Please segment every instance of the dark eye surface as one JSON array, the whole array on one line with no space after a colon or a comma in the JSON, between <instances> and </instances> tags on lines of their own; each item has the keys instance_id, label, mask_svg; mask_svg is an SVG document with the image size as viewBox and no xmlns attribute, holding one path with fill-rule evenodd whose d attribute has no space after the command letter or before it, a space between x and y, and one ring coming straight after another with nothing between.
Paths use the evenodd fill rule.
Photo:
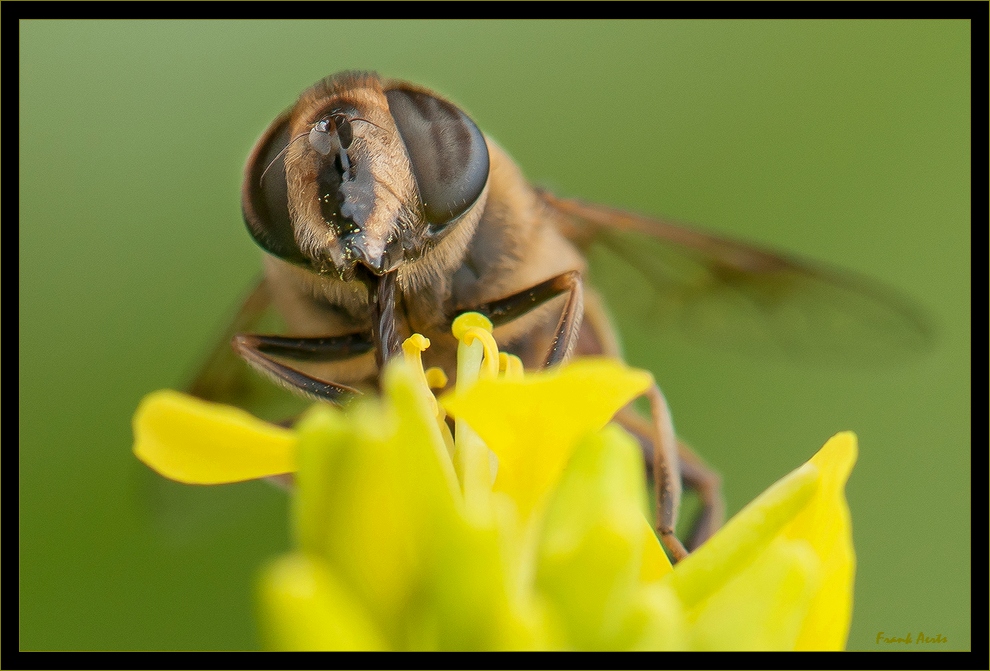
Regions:
<instances>
[{"instance_id":1,"label":"dark eye surface","mask_svg":"<svg viewBox=\"0 0 990 671\"><path fill-rule=\"evenodd\" d=\"M246 225L257 243L271 254L294 263L308 263L296 244L288 208L288 200L283 151L289 141L289 114L283 114L272 123L259 141L252 153L242 190L242 210Z\"/></svg>"},{"instance_id":2,"label":"dark eye surface","mask_svg":"<svg viewBox=\"0 0 990 671\"><path fill-rule=\"evenodd\" d=\"M487 181L489 170L489 155L483 134L468 116L452 104L421 92L402 89L394 89L386 92L391 112L408 153L429 223L436 227L445 225L465 212L479 197Z\"/></svg>"}]
</instances>

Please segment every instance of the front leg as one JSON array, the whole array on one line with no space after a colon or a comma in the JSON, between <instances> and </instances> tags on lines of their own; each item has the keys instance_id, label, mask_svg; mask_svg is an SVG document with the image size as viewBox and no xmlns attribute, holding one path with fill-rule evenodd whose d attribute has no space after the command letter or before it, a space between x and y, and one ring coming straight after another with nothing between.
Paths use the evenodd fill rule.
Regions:
<instances>
[{"instance_id":1,"label":"front leg","mask_svg":"<svg viewBox=\"0 0 990 671\"><path fill-rule=\"evenodd\" d=\"M568 358L576 344L583 314L583 287L579 271L568 271L525 290L504 298L482 304L470 309L459 310L458 314L466 312L478 312L489 318L496 327L520 317L567 291L568 298L558 322L554 336L542 366L547 367L560 363Z\"/></svg>"},{"instance_id":2,"label":"front leg","mask_svg":"<svg viewBox=\"0 0 990 671\"><path fill-rule=\"evenodd\" d=\"M373 343L369 334L355 333L334 337L292 337L237 334L230 343L235 352L254 368L277 384L293 392L311 399L326 401L341 407L361 393L357 390L345 385L320 380L271 358L276 355L299 361L338 361L362 354L372 349Z\"/></svg>"}]
</instances>

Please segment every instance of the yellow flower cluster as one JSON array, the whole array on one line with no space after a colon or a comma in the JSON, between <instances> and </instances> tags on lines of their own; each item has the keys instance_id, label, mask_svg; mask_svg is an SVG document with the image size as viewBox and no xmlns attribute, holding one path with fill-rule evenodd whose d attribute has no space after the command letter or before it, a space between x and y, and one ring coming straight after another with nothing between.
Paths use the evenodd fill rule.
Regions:
<instances>
[{"instance_id":1,"label":"yellow flower cluster","mask_svg":"<svg viewBox=\"0 0 990 671\"><path fill-rule=\"evenodd\" d=\"M838 433L807 463L768 488L698 550L672 568L648 522L644 467L635 440L610 421L615 412L650 386L650 375L609 359L581 359L555 370L523 375L519 361L498 352L485 318L469 314L454 324L459 343L456 388L436 399L429 388L446 384L437 371L423 371L419 353L430 343L419 335L406 341L403 358L385 367L382 399L364 398L344 412L322 405L313 407L292 430L276 428L240 411L164 390L147 396L135 415L135 454L164 476L190 483L221 483L291 472L296 474L293 515L296 549L264 569L259 585L260 618L266 646L275 649L491 650L502 649L646 650L843 649L851 616L854 561L849 513L842 490L857 455L854 434ZM453 433L448 429L447 412L456 420Z\"/></svg>"}]
</instances>

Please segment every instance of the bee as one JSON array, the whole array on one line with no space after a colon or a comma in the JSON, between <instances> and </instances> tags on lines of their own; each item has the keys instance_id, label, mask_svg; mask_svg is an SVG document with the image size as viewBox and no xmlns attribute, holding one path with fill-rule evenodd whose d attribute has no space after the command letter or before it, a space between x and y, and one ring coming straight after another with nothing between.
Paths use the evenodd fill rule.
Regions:
<instances>
[{"instance_id":1,"label":"bee","mask_svg":"<svg viewBox=\"0 0 990 671\"><path fill-rule=\"evenodd\" d=\"M620 355L617 336L599 294L586 282L590 253L606 250L641 273L648 318L687 325L693 333L744 341L770 338L785 348L823 344L828 356L851 343L874 342L878 351L919 348L930 337L924 317L908 300L870 281L662 220L554 195L531 185L511 158L455 104L422 86L361 72L341 72L317 82L266 128L247 160L241 195L243 218L251 235L264 252L264 276L244 303L224 339L190 388L205 399L244 404L246 367L232 365L232 351L265 376L299 395L340 405L375 387L382 365L399 351L402 339L417 332L431 339L423 365L440 367L453 380L457 345L449 327L458 314L476 310L491 319L500 348L520 357L526 368L546 368L580 355ZM723 509L718 475L675 436L665 401L656 385L648 394L652 416L647 420L628 407L615 417L641 441L655 487L658 535L676 561L711 535L721 523ZM697 493L703 507L684 546L675 534L682 484ZM249 332L270 307L282 315L290 335L260 335Z\"/></svg>"}]
</instances>

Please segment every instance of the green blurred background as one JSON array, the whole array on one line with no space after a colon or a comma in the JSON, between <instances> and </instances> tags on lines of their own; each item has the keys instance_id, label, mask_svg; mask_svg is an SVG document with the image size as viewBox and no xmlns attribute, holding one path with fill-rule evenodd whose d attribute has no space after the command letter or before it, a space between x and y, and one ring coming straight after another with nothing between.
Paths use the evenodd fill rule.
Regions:
<instances>
[{"instance_id":1,"label":"green blurred background","mask_svg":"<svg viewBox=\"0 0 990 671\"><path fill-rule=\"evenodd\" d=\"M878 649L876 633L942 635L953 650L970 647L970 238L969 27L967 22L177 22L28 21L20 23L20 645L22 649L236 649L256 647L251 592L259 565L289 546L284 493L259 482L212 489L166 484L131 457L130 417L142 394L183 384L259 267L259 254L238 213L241 168L256 136L305 87L338 69L370 69L427 85L457 101L511 153L531 179L560 193L678 218L872 275L914 297L940 325L939 345L931 354L875 370L797 364L715 350L622 324L629 360L653 370L668 396L679 431L722 473L730 513L812 455L832 433L851 428L859 434L861 456L848 487L858 560L850 649Z\"/></svg>"}]
</instances>

